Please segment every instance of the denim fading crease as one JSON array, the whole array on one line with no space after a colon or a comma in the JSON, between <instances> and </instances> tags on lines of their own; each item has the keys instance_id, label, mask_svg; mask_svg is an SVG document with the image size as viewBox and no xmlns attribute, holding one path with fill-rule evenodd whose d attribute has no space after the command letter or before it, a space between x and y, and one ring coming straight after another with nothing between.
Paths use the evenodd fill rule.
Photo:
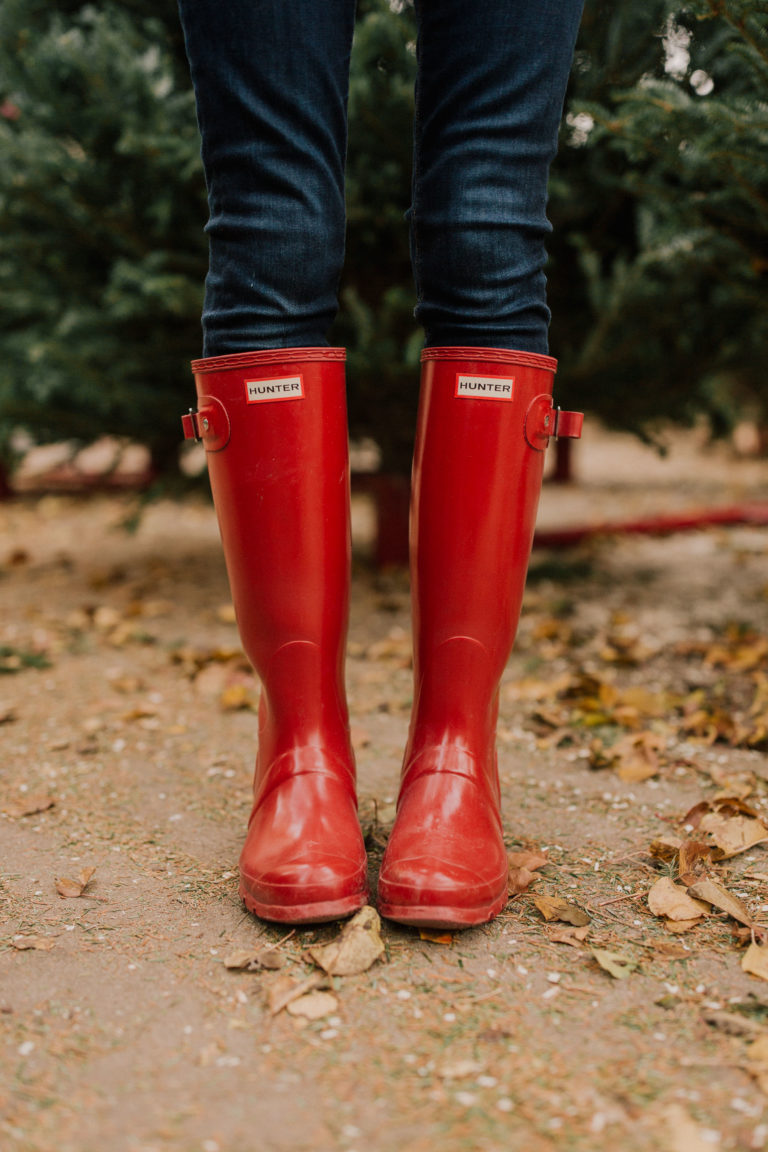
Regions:
<instances>
[{"instance_id":1,"label":"denim fading crease","mask_svg":"<svg viewBox=\"0 0 768 1152\"><path fill-rule=\"evenodd\" d=\"M203 312L203 356L212 356L263 348L324 346L335 314L345 241L344 170L347 141L347 95L355 0L178 0L196 98L209 203L209 263ZM470 345L547 353L548 310L546 300L547 187L583 0L417 0L418 39L412 204L408 216L418 318L428 347Z\"/></svg>"}]
</instances>

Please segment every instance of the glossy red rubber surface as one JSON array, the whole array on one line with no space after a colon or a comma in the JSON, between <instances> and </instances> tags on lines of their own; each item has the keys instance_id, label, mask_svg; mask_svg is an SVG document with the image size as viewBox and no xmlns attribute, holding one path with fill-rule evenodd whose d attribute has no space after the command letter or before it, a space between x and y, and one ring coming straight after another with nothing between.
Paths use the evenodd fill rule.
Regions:
<instances>
[{"instance_id":1,"label":"glossy red rubber surface","mask_svg":"<svg viewBox=\"0 0 768 1152\"><path fill-rule=\"evenodd\" d=\"M288 349L194 362L199 408L197 421L208 450L208 468L242 644L262 684L253 807L240 860L240 893L247 907L262 918L287 922L314 922L351 914L367 901L365 849L357 816L355 774L343 680L343 668L348 617L350 547L348 450L343 351L336 349Z\"/></svg>"},{"instance_id":2,"label":"glossy red rubber surface","mask_svg":"<svg viewBox=\"0 0 768 1152\"><path fill-rule=\"evenodd\" d=\"M382 862L378 892L380 913L394 920L424 926L462 928L490 920L507 901L508 860L503 839L495 742L499 684L517 629L542 479L544 452L525 439L527 411L548 407L556 362L548 358L493 349L428 349L423 358L422 385L413 472L411 523L411 577L414 638L414 704L394 827Z\"/></svg>"}]
</instances>

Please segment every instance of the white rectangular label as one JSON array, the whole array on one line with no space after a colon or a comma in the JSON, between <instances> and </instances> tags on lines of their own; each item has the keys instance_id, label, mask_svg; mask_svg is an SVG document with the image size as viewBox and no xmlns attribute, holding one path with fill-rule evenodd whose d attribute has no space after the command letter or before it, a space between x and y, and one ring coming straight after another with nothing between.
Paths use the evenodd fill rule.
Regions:
<instances>
[{"instance_id":1,"label":"white rectangular label","mask_svg":"<svg viewBox=\"0 0 768 1152\"><path fill-rule=\"evenodd\" d=\"M468 375L458 374L457 378L455 396L460 397L469 397L479 399L487 399L511 401L513 397L514 383L514 378L493 377Z\"/></svg>"},{"instance_id":2,"label":"white rectangular label","mask_svg":"<svg viewBox=\"0 0 768 1152\"><path fill-rule=\"evenodd\" d=\"M247 403L254 403L304 398L303 381L301 375L265 380L246 380Z\"/></svg>"}]
</instances>

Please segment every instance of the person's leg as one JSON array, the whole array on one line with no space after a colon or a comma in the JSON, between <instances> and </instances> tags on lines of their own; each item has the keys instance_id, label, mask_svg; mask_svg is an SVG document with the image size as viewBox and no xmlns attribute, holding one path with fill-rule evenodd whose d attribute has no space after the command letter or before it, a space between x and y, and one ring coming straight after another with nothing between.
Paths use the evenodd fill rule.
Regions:
<instances>
[{"instance_id":1,"label":"person's leg","mask_svg":"<svg viewBox=\"0 0 768 1152\"><path fill-rule=\"evenodd\" d=\"M207 227L210 255L203 314L204 357L278 347L323 346L337 307L337 288L344 252L344 175L348 78L355 0L178 0L196 98L210 211Z\"/></svg>"},{"instance_id":2,"label":"person's leg","mask_svg":"<svg viewBox=\"0 0 768 1152\"><path fill-rule=\"evenodd\" d=\"M546 355L548 318L543 277L546 189L581 3L483 0L470 5L454 0L435 5L422 0L420 8L419 65L412 242L419 315L426 333L412 488L411 576L414 640L414 702L395 823L379 874L379 902L383 915L414 924L459 927L480 923L501 911L507 896L507 861L502 831L495 739L499 684L516 632L549 435L579 435L580 417L552 410L551 391L556 362Z\"/></svg>"},{"instance_id":3,"label":"person's leg","mask_svg":"<svg viewBox=\"0 0 768 1152\"><path fill-rule=\"evenodd\" d=\"M418 303L416 313L425 330L427 347L465 345L506 348L546 354L549 315L545 298L545 241L550 229L546 216L548 173L555 151L564 98L583 0L448 0L417 0L419 27L411 244Z\"/></svg>"},{"instance_id":4,"label":"person's leg","mask_svg":"<svg viewBox=\"0 0 768 1152\"><path fill-rule=\"evenodd\" d=\"M197 99L210 204L210 264L204 308L204 358L194 362L198 408L184 419L186 435L202 439L208 454L208 468L241 639L262 686L253 806L240 863L240 892L248 909L265 918L293 922L327 920L355 912L366 900L366 857L356 809L354 760L350 743L343 673L348 615L350 550L349 479L343 350L327 348L326 330L334 315L344 233L343 171L346 133L346 92L355 0L181 0L181 11Z\"/></svg>"}]
</instances>

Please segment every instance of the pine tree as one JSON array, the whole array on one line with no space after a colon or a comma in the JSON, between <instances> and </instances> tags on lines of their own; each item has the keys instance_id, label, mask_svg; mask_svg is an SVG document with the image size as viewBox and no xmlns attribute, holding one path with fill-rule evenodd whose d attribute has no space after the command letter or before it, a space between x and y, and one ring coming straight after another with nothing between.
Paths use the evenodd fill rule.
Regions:
<instances>
[{"instance_id":1,"label":"pine tree","mask_svg":"<svg viewBox=\"0 0 768 1152\"><path fill-rule=\"evenodd\" d=\"M105 433L129 437L147 444L161 470L175 460L179 441L179 414L191 392L188 361L199 349L199 313L206 258L202 229L206 214L193 100L175 10L169 5L161 21L152 3L58 4L55 11L41 0L5 0L0 11L0 208L4 237L0 255L0 413L5 441L16 427L27 429L37 442L70 439L88 442Z\"/></svg>"},{"instance_id":2,"label":"pine tree","mask_svg":"<svg viewBox=\"0 0 768 1152\"><path fill-rule=\"evenodd\" d=\"M551 283L555 309L553 340L561 357L560 392L566 403L581 403L613 425L651 433L662 421L688 422L706 413L715 431L724 431L745 411L761 421L768 415L768 387L763 366L768 354L768 74L768 4L763 0L688 0L683 4L657 1L646 6L619 3L601 26L595 7L588 8L575 70L565 138L553 187L554 244Z\"/></svg>"}]
</instances>

